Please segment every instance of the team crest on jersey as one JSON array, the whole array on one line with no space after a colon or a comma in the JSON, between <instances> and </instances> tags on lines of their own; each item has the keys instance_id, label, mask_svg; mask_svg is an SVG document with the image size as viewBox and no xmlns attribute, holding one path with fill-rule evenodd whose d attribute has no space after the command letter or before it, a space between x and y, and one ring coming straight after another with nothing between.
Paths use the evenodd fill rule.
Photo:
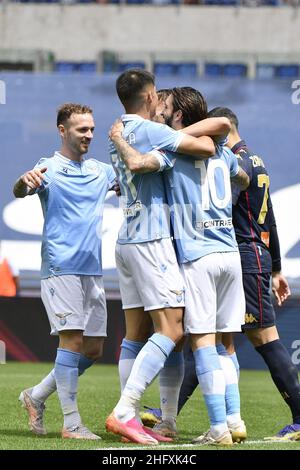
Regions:
<instances>
[{"instance_id":1,"label":"team crest on jersey","mask_svg":"<svg viewBox=\"0 0 300 470\"><path fill-rule=\"evenodd\" d=\"M62 170L66 175L68 172L68 168L67 167L63 167Z\"/></svg>"},{"instance_id":2,"label":"team crest on jersey","mask_svg":"<svg viewBox=\"0 0 300 470\"><path fill-rule=\"evenodd\" d=\"M72 314L72 312L68 312L70 313L59 314L61 313L57 314L54 314L60 319L59 322L62 327L63 326L67 323L67 321L66 317Z\"/></svg>"},{"instance_id":3,"label":"team crest on jersey","mask_svg":"<svg viewBox=\"0 0 300 470\"><path fill-rule=\"evenodd\" d=\"M87 164L86 165L89 171L91 171L93 173L97 173L98 171L98 166L95 162L91 162L89 161L85 163Z\"/></svg>"},{"instance_id":4,"label":"team crest on jersey","mask_svg":"<svg viewBox=\"0 0 300 470\"><path fill-rule=\"evenodd\" d=\"M181 291L179 290L172 290L170 291L176 295L176 299L178 303L182 302L184 293L181 289Z\"/></svg>"}]
</instances>

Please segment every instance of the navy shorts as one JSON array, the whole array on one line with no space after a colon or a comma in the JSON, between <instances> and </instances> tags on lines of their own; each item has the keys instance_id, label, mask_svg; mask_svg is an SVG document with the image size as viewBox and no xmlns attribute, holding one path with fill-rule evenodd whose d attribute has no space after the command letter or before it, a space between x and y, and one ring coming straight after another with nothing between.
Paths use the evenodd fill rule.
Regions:
<instances>
[{"instance_id":1,"label":"navy shorts","mask_svg":"<svg viewBox=\"0 0 300 470\"><path fill-rule=\"evenodd\" d=\"M243 281L246 303L245 323L242 327L242 329L265 328L275 325L275 313L271 299L270 280L270 273L243 273Z\"/></svg>"}]
</instances>

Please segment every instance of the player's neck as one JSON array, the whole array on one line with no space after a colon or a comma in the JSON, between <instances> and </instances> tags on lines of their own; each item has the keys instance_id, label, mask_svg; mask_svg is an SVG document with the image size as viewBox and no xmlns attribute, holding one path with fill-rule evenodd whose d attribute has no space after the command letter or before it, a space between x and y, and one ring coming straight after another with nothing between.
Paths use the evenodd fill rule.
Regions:
<instances>
[{"instance_id":1,"label":"player's neck","mask_svg":"<svg viewBox=\"0 0 300 470\"><path fill-rule=\"evenodd\" d=\"M231 148L235 146L236 144L242 140L238 132L230 132L228 136L228 139L227 144L229 148Z\"/></svg>"},{"instance_id":2,"label":"player's neck","mask_svg":"<svg viewBox=\"0 0 300 470\"><path fill-rule=\"evenodd\" d=\"M59 152L61 155L73 161L77 162L81 162L83 158L83 155L72 152L71 150L63 146L62 147Z\"/></svg>"},{"instance_id":3,"label":"player's neck","mask_svg":"<svg viewBox=\"0 0 300 470\"><path fill-rule=\"evenodd\" d=\"M133 107L131 108L126 109L126 113L129 114L134 114L139 116L143 118L144 119L151 120L152 117L150 111L147 106L144 106L138 109Z\"/></svg>"}]
</instances>

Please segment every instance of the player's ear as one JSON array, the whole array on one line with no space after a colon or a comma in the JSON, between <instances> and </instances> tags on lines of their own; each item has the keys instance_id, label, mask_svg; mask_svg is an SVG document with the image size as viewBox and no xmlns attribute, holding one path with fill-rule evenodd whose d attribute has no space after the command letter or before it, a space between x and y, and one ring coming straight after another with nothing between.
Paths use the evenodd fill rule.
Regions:
<instances>
[{"instance_id":1,"label":"player's ear","mask_svg":"<svg viewBox=\"0 0 300 470\"><path fill-rule=\"evenodd\" d=\"M61 124L58 126L58 130L61 137L64 138L66 133L66 130L63 124Z\"/></svg>"},{"instance_id":2,"label":"player's ear","mask_svg":"<svg viewBox=\"0 0 300 470\"><path fill-rule=\"evenodd\" d=\"M183 116L182 112L180 109L178 110L174 113L174 117L176 121L181 121Z\"/></svg>"}]
</instances>

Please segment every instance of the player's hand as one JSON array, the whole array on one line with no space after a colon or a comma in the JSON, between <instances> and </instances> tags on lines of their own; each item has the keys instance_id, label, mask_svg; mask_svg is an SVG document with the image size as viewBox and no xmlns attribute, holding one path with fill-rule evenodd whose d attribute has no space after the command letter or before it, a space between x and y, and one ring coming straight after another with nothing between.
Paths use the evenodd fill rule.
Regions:
<instances>
[{"instance_id":1,"label":"player's hand","mask_svg":"<svg viewBox=\"0 0 300 470\"><path fill-rule=\"evenodd\" d=\"M121 196L121 192L119 183L116 179L116 182L113 187L112 189L115 191L116 195L116 196L120 197Z\"/></svg>"},{"instance_id":2,"label":"player's hand","mask_svg":"<svg viewBox=\"0 0 300 470\"><path fill-rule=\"evenodd\" d=\"M36 188L40 187L44 179L44 175L43 174L47 171L47 167L42 167L44 168L36 168L25 173L21 178L22 182L26 184L30 189L36 189Z\"/></svg>"},{"instance_id":3,"label":"player's hand","mask_svg":"<svg viewBox=\"0 0 300 470\"><path fill-rule=\"evenodd\" d=\"M112 126L109 132L109 136L113 142L115 138L120 137L121 137L124 130L124 126L121 120L122 119L117 119Z\"/></svg>"},{"instance_id":4,"label":"player's hand","mask_svg":"<svg viewBox=\"0 0 300 470\"><path fill-rule=\"evenodd\" d=\"M284 301L291 295L290 289L288 283L286 279L280 272L275 272L277 273L272 273L272 290L275 296L278 305L281 306Z\"/></svg>"}]
</instances>

